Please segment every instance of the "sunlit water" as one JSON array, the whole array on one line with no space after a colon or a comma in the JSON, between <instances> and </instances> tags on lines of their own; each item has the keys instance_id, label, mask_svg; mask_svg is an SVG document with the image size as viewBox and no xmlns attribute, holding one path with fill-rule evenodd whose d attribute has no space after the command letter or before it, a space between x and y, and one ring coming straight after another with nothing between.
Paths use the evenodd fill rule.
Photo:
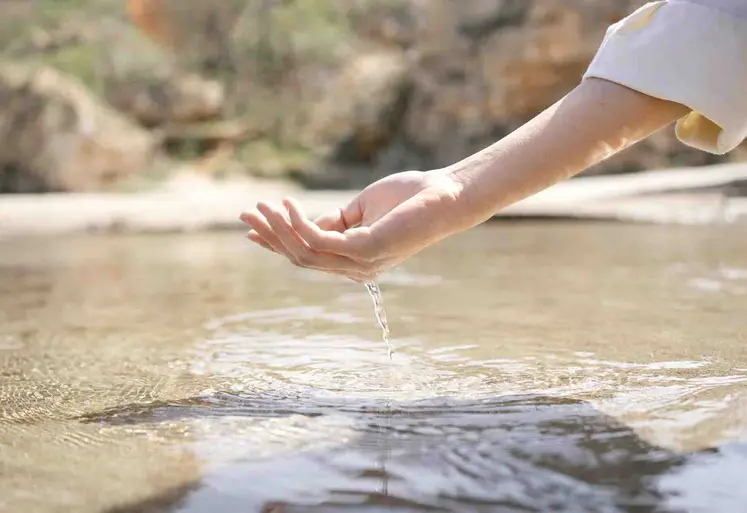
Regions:
<instances>
[{"instance_id":1,"label":"sunlit water","mask_svg":"<svg viewBox=\"0 0 747 513\"><path fill-rule=\"evenodd\" d=\"M301 271L245 242L240 234L89 237L8 241L0 244L0 512L458 511L463 512L521 511L745 511L747 458L747 238L739 227L675 228L598 224L496 224L450 239L380 279L398 354L390 361L375 324L369 294L361 285L310 271Z\"/></svg>"}]
</instances>

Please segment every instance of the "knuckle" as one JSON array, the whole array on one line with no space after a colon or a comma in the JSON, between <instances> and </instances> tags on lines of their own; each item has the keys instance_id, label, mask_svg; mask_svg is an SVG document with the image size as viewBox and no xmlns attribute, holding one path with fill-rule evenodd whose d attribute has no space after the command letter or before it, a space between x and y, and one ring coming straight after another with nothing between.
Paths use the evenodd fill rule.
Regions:
<instances>
[{"instance_id":1,"label":"knuckle","mask_svg":"<svg viewBox=\"0 0 747 513\"><path fill-rule=\"evenodd\" d=\"M318 251L322 249L323 245L321 238L318 234L314 233L310 233L308 237L305 239L307 244L312 251Z\"/></svg>"},{"instance_id":2,"label":"knuckle","mask_svg":"<svg viewBox=\"0 0 747 513\"><path fill-rule=\"evenodd\" d=\"M303 254L296 256L296 261L298 266L304 267L308 266L310 263L309 257L304 254Z\"/></svg>"},{"instance_id":3,"label":"knuckle","mask_svg":"<svg viewBox=\"0 0 747 513\"><path fill-rule=\"evenodd\" d=\"M314 254L310 252L303 252L298 254L296 258L301 266L309 266L313 264L316 259Z\"/></svg>"},{"instance_id":4,"label":"knuckle","mask_svg":"<svg viewBox=\"0 0 747 513\"><path fill-rule=\"evenodd\" d=\"M280 224L280 217L274 212L270 214L272 215L267 216L267 220L270 225L273 229L273 230L277 230Z\"/></svg>"},{"instance_id":5,"label":"knuckle","mask_svg":"<svg viewBox=\"0 0 747 513\"><path fill-rule=\"evenodd\" d=\"M291 264L297 267L303 267L303 266L297 257L293 256L288 256L288 260L289 260Z\"/></svg>"}]
</instances>

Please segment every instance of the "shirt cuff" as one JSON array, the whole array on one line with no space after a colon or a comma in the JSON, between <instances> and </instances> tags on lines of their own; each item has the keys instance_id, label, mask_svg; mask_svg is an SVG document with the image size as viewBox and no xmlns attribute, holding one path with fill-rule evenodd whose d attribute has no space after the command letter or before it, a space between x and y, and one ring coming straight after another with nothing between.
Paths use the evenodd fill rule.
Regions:
<instances>
[{"instance_id":1,"label":"shirt cuff","mask_svg":"<svg viewBox=\"0 0 747 513\"><path fill-rule=\"evenodd\" d=\"M705 6L684 1L660 1L646 4L631 15L609 28L603 42L583 78L599 78L620 84L648 95L687 106L692 111L676 123L676 136L686 145L715 154L724 154L738 146L747 136L747 20Z\"/></svg>"}]
</instances>

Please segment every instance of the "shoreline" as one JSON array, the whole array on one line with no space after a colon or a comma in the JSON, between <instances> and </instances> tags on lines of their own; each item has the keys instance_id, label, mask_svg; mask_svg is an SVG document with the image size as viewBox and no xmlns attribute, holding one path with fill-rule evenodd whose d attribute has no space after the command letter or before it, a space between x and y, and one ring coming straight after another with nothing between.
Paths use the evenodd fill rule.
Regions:
<instances>
[{"instance_id":1,"label":"shoreline","mask_svg":"<svg viewBox=\"0 0 747 513\"><path fill-rule=\"evenodd\" d=\"M254 205L258 200L277 201L289 195L300 201L312 217L350 201L357 191L309 191L288 182L247 179L238 181L216 182L196 174L181 174L153 191L126 193L61 193L0 196L0 240L15 237L97 232L114 233L183 232L242 229L238 216L244 208ZM747 163L714 165L709 168L685 168L627 174L581 177L563 182L496 214L495 219L564 219L688 225L747 223L747 196L729 196L729 187L747 181Z\"/></svg>"}]
</instances>

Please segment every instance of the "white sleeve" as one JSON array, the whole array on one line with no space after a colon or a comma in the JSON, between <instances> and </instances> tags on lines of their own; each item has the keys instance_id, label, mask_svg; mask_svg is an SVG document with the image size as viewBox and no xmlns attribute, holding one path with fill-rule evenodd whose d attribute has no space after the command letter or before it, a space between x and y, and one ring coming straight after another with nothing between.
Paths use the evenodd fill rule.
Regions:
<instances>
[{"instance_id":1,"label":"white sleeve","mask_svg":"<svg viewBox=\"0 0 747 513\"><path fill-rule=\"evenodd\" d=\"M631 15L609 28L602 44L586 72L583 78L595 77L615 82L648 95L682 104L690 108L691 112L676 122L676 136L685 144L711 153L722 154L729 152L747 138L747 19L700 3L670 0L648 3Z\"/></svg>"}]
</instances>

